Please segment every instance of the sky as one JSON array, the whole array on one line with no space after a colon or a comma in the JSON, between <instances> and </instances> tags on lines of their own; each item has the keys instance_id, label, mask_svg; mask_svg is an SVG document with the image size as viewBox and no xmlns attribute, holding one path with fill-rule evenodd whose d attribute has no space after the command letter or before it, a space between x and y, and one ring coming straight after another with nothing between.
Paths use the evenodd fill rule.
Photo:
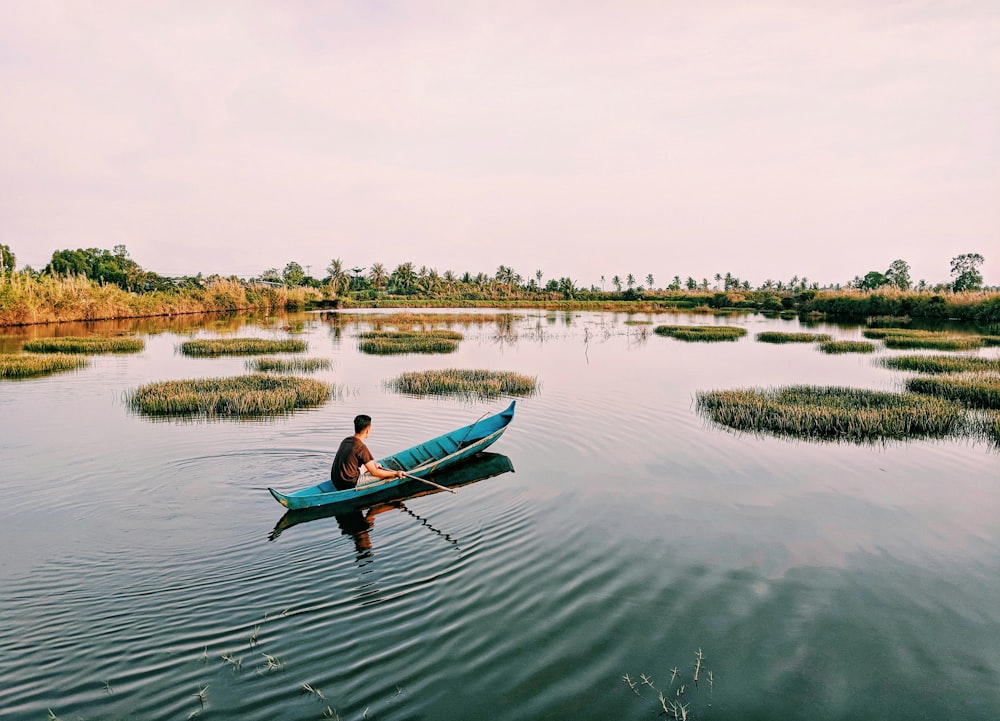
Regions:
<instances>
[{"instance_id":1,"label":"sky","mask_svg":"<svg viewBox=\"0 0 1000 721\"><path fill-rule=\"evenodd\" d=\"M727 271L754 284L803 276L823 284L841 283L904 258L914 280L948 281L951 257L980 252L987 284L1000 284L1000 8L996 0L811 0L807 2L724 0L413 1L113 0L0 0L0 238L24 264L41 269L58 249L124 246L143 268L168 276L198 273L249 276L296 261L318 278L335 257L347 267L411 263L444 272L494 273L503 264L526 277L570 278L584 288L628 273L663 287L675 275L711 278Z\"/></svg>"}]
</instances>

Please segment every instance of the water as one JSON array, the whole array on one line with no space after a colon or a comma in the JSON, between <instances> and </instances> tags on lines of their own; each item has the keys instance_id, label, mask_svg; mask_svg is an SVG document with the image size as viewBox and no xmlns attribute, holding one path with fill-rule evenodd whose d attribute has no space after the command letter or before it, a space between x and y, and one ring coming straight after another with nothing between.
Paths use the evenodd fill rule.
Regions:
<instances>
[{"instance_id":1,"label":"water","mask_svg":"<svg viewBox=\"0 0 1000 721\"><path fill-rule=\"evenodd\" d=\"M642 674L670 700L683 682L688 712L701 719L1000 719L1000 491L996 449L971 441L925 441L879 446L838 445L736 435L709 425L693 411L696 390L802 382L897 390L906 375L876 366L871 356L827 356L808 346L756 344L753 333L798 325L759 317L639 316L664 323L737 323L750 330L736 343L696 344L661 338L615 314L522 312L510 327L468 324L458 353L445 356L364 357L354 347L363 323L335 324L326 315L61 326L58 334L136 329L148 343L138 356L96 357L88 370L0 385L0 589L0 719L86 718L321 718L328 707L344 719L656 719L661 704ZM327 516L277 529L284 513L265 488L293 490L326 476L336 445L362 411L375 419L369 445L378 457L472 421L508 403L401 397L383 383L403 370L447 367L514 370L539 377L538 395L519 400L515 422L494 448L514 469L446 493L426 494L363 519ZM123 392L149 380L242 374L244 358L189 359L174 350L185 338L231 335L285 338L289 326L309 343L309 356L332 358L333 368L315 375L338 385L338 397L321 408L265 421L155 422L128 413ZM54 332L36 328L8 332L0 350L13 351L24 337ZM859 339L860 328L820 324L815 331ZM706 656L696 688L692 681L697 650Z\"/></svg>"}]
</instances>

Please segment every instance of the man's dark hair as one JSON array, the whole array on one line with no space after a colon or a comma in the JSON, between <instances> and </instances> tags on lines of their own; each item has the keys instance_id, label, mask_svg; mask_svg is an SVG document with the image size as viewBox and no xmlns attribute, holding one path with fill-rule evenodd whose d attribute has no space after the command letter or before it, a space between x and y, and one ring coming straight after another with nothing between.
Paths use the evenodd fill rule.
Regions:
<instances>
[{"instance_id":1,"label":"man's dark hair","mask_svg":"<svg viewBox=\"0 0 1000 721\"><path fill-rule=\"evenodd\" d=\"M361 414L355 417L354 424L355 434L360 433L371 425L371 420L370 416Z\"/></svg>"}]
</instances>

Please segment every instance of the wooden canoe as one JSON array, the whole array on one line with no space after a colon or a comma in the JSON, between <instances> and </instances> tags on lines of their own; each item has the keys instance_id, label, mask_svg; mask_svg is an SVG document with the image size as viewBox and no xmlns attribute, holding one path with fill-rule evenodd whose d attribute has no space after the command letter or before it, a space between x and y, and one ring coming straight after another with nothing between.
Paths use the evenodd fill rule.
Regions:
<instances>
[{"instance_id":1,"label":"wooden canoe","mask_svg":"<svg viewBox=\"0 0 1000 721\"><path fill-rule=\"evenodd\" d=\"M437 472L465 461L497 441L513 419L516 400L503 411L378 460L381 465L388 469L406 471L409 475L419 478L428 478ZM286 494L269 487L269 492L281 505L290 510L319 507L334 504L355 505L369 495L379 494L384 496L386 491L395 487L400 487L401 494L415 485L423 485L420 481L407 478L397 479L383 479L353 489L336 490L330 480Z\"/></svg>"}]
</instances>

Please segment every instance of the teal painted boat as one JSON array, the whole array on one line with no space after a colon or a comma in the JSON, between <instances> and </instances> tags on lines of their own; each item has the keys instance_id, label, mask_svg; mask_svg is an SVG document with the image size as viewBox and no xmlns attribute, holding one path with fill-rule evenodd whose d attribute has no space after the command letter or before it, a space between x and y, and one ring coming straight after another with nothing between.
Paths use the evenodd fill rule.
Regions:
<instances>
[{"instance_id":1,"label":"teal painted boat","mask_svg":"<svg viewBox=\"0 0 1000 721\"><path fill-rule=\"evenodd\" d=\"M498 440L514 418L515 400L505 410L412 447L378 460L385 468L404 471L417 479L428 479L436 473L466 461ZM330 480L286 494L268 487L272 496L285 508L293 510L341 504L348 506L355 505L369 495L386 495L386 491L396 488L403 494L421 481L405 477L400 479L382 479L353 489L336 490Z\"/></svg>"}]
</instances>

